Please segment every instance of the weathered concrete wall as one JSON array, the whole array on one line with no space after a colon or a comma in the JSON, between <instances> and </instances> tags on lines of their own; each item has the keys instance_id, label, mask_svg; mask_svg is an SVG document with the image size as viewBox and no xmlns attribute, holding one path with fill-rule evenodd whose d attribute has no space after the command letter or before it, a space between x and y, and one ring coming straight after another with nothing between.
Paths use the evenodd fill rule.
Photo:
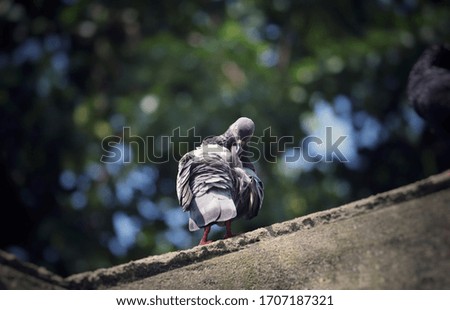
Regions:
<instances>
[{"instance_id":1,"label":"weathered concrete wall","mask_svg":"<svg viewBox=\"0 0 450 310\"><path fill-rule=\"evenodd\" d=\"M41 289L45 290L50 289L62 289L68 285L64 280L64 279L48 271L44 268L36 266L32 264L20 262L15 256L0 250L0 289Z\"/></svg>"},{"instance_id":2,"label":"weathered concrete wall","mask_svg":"<svg viewBox=\"0 0 450 310\"><path fill-rule=\"evenodd\" d=\"M121 284L115 287L122 289L203 289L207 288L232 289L389 289L450 288L450 209L450 192L449 190L356 217L351 217L334 223L296 232L254 244L247 249L170 271L130 283Z\"/></svg>"},{"instance_id":3,"label":"weathered concrete wall","mask_svg":"<svg viewBox=\"0 0 450 310\"><path fill-rule=\"evenodd\" d=\"M146 258L110 268L75 275L62 279L36 267L22 264L11 257L7 263L0 252L0 288L40 288L105 289L450 289L450 198L450 170L419 182L377 195L337 208L313 214L263 228L230 239L214 242L208 245Z\"/></svg>"},{"instance_id":4,"label":"weathered concrete wall","mask_svg":"<svg viewBox=\"0 0 450 310\"><path fill-rule=\"evenodd\" d=\"M155 289L437 289L450 289L450 199L450 173L446 172L417 183L340 207L256 230L234 238L187 250L151 257L112 268L72 276L67 279L74 288Z\"/></svg>"}]
</instances>

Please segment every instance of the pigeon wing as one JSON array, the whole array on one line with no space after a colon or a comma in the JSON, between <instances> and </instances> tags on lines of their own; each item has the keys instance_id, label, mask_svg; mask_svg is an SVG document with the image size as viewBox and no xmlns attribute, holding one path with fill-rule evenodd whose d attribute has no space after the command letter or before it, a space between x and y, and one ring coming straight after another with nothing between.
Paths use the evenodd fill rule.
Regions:
<instances>
[{"instance_id":1,"label":"pigeon wing","mask_svg":"<svg viewBox=\"0 0 450 310\"><path fill-rule=\"evenodd\" d=\"M264 197L264 186L262 181L252 169L243 167L243 169L235 168L237 182L236 180L235 194L236 196L238 216L245 216L245 218L250 219L258 215L260 209L261 209Z\"/></svg>"},{"instance_id":2,"label":"pigeon wing","mask_svg":"<svg viewBox=\"0 0 450 310\"><path fill-rule=\"evenodd\" d=\"M232 198L233 182L234 181L232 171L228 161L230 153L227 149L217 145L203 145L194 151L188 153L180 159L177 180L177 194L180 204L184 211L190 211L189 230L195 230L212 223L223 222L233 218L237 215L236 207Z\"/></svg>"},{"instance_id":3,"label":"pigeon wing","mask_svg":"<svg viewBox=\"0 0 450 310\"><path fill-rule=\"evenodd\" d=\"M183 211L188 211L193 197L193 194L190 185L191 169L194 162L194 152L188 152L179 160L177 179L176 183L176 187L177 195L179 203L183 209Z\"/></svg>"}]
</instances>

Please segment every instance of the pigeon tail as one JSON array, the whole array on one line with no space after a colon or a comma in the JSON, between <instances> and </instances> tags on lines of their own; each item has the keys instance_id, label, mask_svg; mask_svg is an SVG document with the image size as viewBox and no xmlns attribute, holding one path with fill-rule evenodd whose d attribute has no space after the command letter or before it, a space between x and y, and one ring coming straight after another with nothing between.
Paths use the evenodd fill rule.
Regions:
<instances>
[{"instance_id":1,"label":"pigeon tail","mask_svg":"<svg viewBox=\"0 0 450 310\"><path fill-rule=\"evenodd\" d=\"M203 195L194 197L190 207L189 230L194 231L211 224L225 222L234 218L237 216L237 212L236 207L232 199L229 191L217 189L212 189Z\"/></svg>"}]
</instances>

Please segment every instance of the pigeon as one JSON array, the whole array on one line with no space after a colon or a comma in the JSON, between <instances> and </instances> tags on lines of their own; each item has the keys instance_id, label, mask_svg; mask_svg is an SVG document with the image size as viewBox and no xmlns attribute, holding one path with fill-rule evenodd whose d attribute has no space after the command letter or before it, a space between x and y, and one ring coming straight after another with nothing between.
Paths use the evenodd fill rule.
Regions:
<instances>
[{"instance_id":1,"label":"pigeon","mask_svg":"<svg viewBox=\"0 0 450 310\"><path fill-rule=\"evenodd\" d=\"M229 127L224 134L205 138L200 146L184 155L179 162L176 187L178 199L183 211L190 213L189 222L189 231L195 231L203 228L204 232L199 245L209 244L208 235L213 224L226 225L226 231L224 238L232 238L231 224L232 220L242 217L250 219L257 215L262 206L264 195L264 186L261 180L257 175L255 168L246 155L244 150L245 146L254 133L254 124L252 120L245 117L241 117Z\"/></svg>"},{"instance_id":2,"label":"pigeon","mask_svg":"<svg viewBox=\"0 0 450 310\"><path fill-rule=\"evenodd\" d=\"M450 136L450 45L446 44L437 44L427 48L419 58L411 70L409 76L407 90L409 100L418 114L427 121L430 125L439 135L446 136Z\"/></svg>"}]
</instances>

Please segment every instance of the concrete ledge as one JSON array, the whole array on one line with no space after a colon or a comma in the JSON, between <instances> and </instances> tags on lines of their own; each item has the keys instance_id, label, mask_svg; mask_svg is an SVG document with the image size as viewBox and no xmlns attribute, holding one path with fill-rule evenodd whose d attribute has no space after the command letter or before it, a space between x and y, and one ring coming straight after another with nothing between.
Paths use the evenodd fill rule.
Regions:
<instances>
[{"instance_id":1,"label":"concrete ledge","mask_svg":"<svg viewBox=\"0 0 450 310\"><path fill-rule=\"evenodd\" d=\"M64 279L50 272L44 268L36 266L32 264L19 261L15 256L0 250L0 289L63 289L67 287L68 283L64 281Z\"/></svg>"},{"instance_id":2,"label":"concrete ledge","mask_svg":"<svg viewBox=\"0 0 450 310\"><path fill-rule=\"evenodd\" d=\"M439 289L450 288L450 229L450 172L448 171L418 182L339 207L259 229L227 240L217 241L208 245L146 258L114 267L70 276L64 280L73 289L102 289L106 288L127 289L308 289L348 288L393 289L416 288Z\"/></svg>"},{"instance_id":3,"label":"concrete ledge","mask_svg":"<svg viewBox=\"0 0 450 310\"><path fill-rule=\"evenodd\" d=\"M0 251L0 289L223 289L450 289L450 197L450 170L418 182L384 193L376 195L333 209L312 214L252 231L227 240L217 241L208 245L146 258L110 268L76 274L64 279L40 267L20 261L11 254Z\"/></svg>"}]
</instances>

